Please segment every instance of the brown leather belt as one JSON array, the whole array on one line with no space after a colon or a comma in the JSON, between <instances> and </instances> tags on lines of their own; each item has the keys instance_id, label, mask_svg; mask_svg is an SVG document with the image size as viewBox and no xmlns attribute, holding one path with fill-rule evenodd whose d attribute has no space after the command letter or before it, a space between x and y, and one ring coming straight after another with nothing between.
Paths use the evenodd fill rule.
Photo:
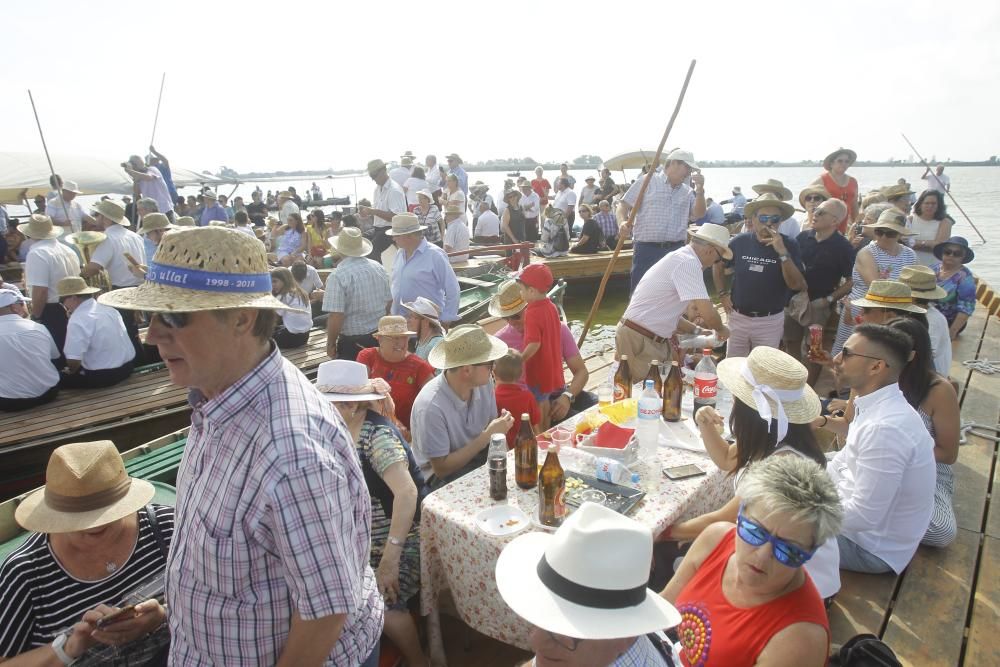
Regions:
<instances>
[{"instance_id":1,"label":"brown leather belt","mask_svg":"<svg viewBox=\"0 0 1000 667\"><path fill-rule=\"evenodd\" d=\"M658 336L651 331L640 325L626 318L621 318L620 324L635 331L641 335L652 340L654 342L660 344L669 342L669 338Z\"/></svg>"}]
</instances>

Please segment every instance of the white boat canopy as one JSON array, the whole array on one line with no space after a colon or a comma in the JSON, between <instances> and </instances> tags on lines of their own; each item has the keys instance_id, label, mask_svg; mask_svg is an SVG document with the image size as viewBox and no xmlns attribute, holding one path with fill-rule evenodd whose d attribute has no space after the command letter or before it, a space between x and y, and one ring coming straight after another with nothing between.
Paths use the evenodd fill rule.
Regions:
<instances>
[{"instance_id":1,"label":"white boat canopy","mask_svg":"<svg viewBox=\"0 0 1000 667\"><path fill-rule=\"evenodd\" d=\"M118 194L123 195L132 193L132 181L120 166L120 162L112 159L77 155L53 155L53 162L57 172L64 180L75 181L82 192L89 195ZM49 182L50 173L47 161L43 153L7 152L0 151L0 203L19 204L39 194L46 195L51 189ZM215 185L234 181L192 171L171 164L172 179L176 187L204 184Z\"/></svg>"},{"instance_id":2,"label":"white boat canopy","mask_svg":"<svg viewBox=\"0 0 1000 667\"><path fill-rule=\"evenodd\" d=\"M613 171L620 171L626 169L641 169L642 167L651 165L656 153L655 149L646 151L642 150L625 153L614 157L604 161L604 167ZM662 161L664 156L660 156Z\"/></svg>"}]
</instances>

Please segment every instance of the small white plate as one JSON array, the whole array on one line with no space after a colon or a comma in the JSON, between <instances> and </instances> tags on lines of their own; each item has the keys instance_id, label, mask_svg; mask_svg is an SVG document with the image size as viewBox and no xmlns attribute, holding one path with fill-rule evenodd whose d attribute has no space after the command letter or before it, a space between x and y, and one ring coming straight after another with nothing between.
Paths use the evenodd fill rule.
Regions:
<instances>
[{"instance_id":1,"label":"small white plate","mask_svg":"<svg viewBox=\"0 0 1000 667\"><path fill-rule=\"evenodd\" d=\"M490 535L497 536L503 536L517 533L526 528L531 522L528 516L518 507L506 504L501 504L483 510L476 515L476 523L481 530Z\"/></svg>"}]
</instances>

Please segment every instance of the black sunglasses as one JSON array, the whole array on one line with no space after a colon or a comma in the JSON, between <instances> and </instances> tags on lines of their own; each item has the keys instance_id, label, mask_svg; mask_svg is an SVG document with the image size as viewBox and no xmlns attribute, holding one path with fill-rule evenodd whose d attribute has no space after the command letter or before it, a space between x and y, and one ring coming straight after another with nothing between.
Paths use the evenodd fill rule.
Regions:
<instances>
[{"instance_id":1,"label":"black sunglasses","mask_svg":"<svg viewBox=\"0 0 1000 667\"><path fill-rule=\"evenodd\" d=\"M843 346L841 353L844 360L845 360L851 357L860 357L869 359L873 360L882 361L889 368L889 364L883 358L862 354L855 352L846 346Z\"/></svg>"},{"instance_id":2,"label":"black sunglasses","mask_svg":"<svg viewBox=\"0 0 1000 667\"><path fill-rule=\"evenodd\" d=\"M942 255L964 257L965 253L964 249L942 249Z\"/></svg>"},{"instance_id":3,"label":"black sunglasses","mask_svg":"<svg viewBox=\"0 0 1000 667\"><path fill-rule=\"evenodd\" d=\"M888 238L894 238L899 236L899 232L893 230L881 229L878 228L874 230L875 235L880 236L884 236Z\"/></svg>"},{"instance_id":4,"label":"black sunglasses","mask_svg":"<svg viewBox=\"0 0 1000 667\"><path fill-rule=\"evenodd\" d=\"M150 320L159 320L166 328L173 329L180 329L186 327L190 322L190 313L186 312L158 312L152 314Z\"/></svg>"}]
</instances>

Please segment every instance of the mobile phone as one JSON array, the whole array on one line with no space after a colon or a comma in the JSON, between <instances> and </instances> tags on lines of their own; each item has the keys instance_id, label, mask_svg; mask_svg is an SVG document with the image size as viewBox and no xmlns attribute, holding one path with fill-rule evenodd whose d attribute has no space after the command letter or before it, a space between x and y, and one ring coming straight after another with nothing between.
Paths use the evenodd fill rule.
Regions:
<instances>
[{"instance_id":1,"label":"mobile phone","mask_svg":"<svg viewBox=\"0 0 1000 667\"><path fill-rule=\"evenodd\" d=\"M695 464L688 464L664 469L663 474L669 479L675 481L701 476L707 473Z\"/></svg>"},{"instance_id":2,"label":"mobile phone","mask_svg":"<svg viewBox=\"0 0 1000 667\"><path fill-rule=\"evenodd\" d=\"M135 610L134 605L129 605L103 617L96 622L96 626L98 629L103 628L128 619L135 617Z\"/></svg>"}]
</instances>

